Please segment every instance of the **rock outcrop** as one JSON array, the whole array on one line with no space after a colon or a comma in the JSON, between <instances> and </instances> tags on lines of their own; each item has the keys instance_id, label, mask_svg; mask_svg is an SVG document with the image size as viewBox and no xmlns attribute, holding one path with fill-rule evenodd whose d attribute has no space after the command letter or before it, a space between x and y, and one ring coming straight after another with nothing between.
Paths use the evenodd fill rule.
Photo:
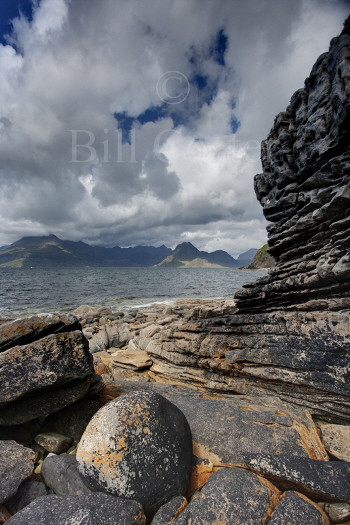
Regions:
<instances>
[{"instance_id":1,"label":"rock outcrop","mask_svg":"<svg viewBox=\"0 0 350 525\"><path fill-rule=\"evenodd\" d=\"M177 318L163 326L158 322L141 324L134 333L125 325L123 335L131 339L134 347L147 352L152 358L152 372L159 379L188 383L207 390L254 395L276 394L283 400L307 407L312 413L350 420L350 327L349 322L350 300L350 94L350 36L347 23L342 34L332 40L329 51L319 58L303 88L294 94L286 111L277 116L269 137L262 145L263 174L256 176L255 189L268 221L270 253L277 261L271 272L235 295L237 305L223 308L198 307L186 318Z\"/></svg>"}]
</instances>

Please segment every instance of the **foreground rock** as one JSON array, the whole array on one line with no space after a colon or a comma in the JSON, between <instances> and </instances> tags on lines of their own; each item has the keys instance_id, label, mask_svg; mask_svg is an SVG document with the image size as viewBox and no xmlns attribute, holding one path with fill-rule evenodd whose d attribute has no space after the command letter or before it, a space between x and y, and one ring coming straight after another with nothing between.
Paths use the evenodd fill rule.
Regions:
<instances>
[{"instance_id":1,"label":"foreground rock","mask_svg":"<svg viewBox=\"0 0 350 525\"><path fill-rule=\"evenodd\" d=\"M298 525L302 524L313 525L329 525L329 520L326 514L322 511L320 507L303 495L292 491L287 491L282 497L280 502L277 505L273 513L272 520L268 523L271 525Z\"/></svg>"},{"instance_id":2,"label":"foreground rock","mask_svg":"<svg viewBox=\"0 0 350 525\"><path fill-rule=\"evenodd\" d=\"M269 397L261 398L254 398L250 396L222 396L206 395L188 388L146 383L121 381L108 385L100 394L100 400L108 401L128 391L133 391L141 388L157 392L165 397L185 414L191 428L193 443L194 465L188 494L191 494L204 485L216 469L225 466L245 466L243 455L247 452L262 452L272 454L285 454L321 460L328 460L326 451L319 437L317 429L308 413L281 402L278 398Z\"/></svg>"},{"instance_id":3,"label":"foreground rock","mask_svg":"<svg viewBox=\"0 0 350 525\"><path fill-rule=\"evenodd\" d=\"M57 495L68 496L89 494L91 491L84 483L78 471L78 467L75 455L62 455L60 456L51 456L46 458L43 463L41 471L41 476L45 484Z\"/></svg>"},{"instance_id":4,"label":"foreground rock","mask_svg":"<svg viewBox=\"0 0 350 525\"><path fill-rule=\"evenodd\" d=\"M243 455L247 466L252 470L263 475L274 482L279 487L285 490L296 490L316 500L337 501L350 501L350 463L337 461L335 462L326 462L282 455L276 456L265 454L250 454Z\"/></svg>"},{"instance_id":5,"label":"foreground rock","mask_svg":"<svg viewBox=\"0 0 350 525\"><path fill-rule=\"evenodd\" d=\"M107 494L99 493L95 493L90 495L74 496L59 496L55 495L43 496L37 499L14 516L8 521L8 525L75 525L79 524L90 525L145 525L146 521L140 504L135 501L118 498Z\"/></svg>"},{"instance_id":6,"label":"foreground rock","mask_svg":"<svg viewBox=\"0 0 350 525\"><path fill-rule=\"evenodd\" d=\"M165 398L152 392L137 391L123 396L117 400L112 401L95 414L84 433L78 447L77 456L78 468L86 484L94 490L101 490L122 497L135 499L141 503L146 511L152 512L174 497L182 494L186 488L191 471L192 457L192 449L191 432L186 419L182 412Z\"/></svg>"},{"instance_id":7,"label":"foreground rock","mask_svg":"<svg viewBox=\"0 0 350 525\"><path fill-rule=\"evenodd\" d=\"M266 523L278 501L279 491L267 481L249 472L238 469L222 469L213 475L199 494L190 503L175 521L173 525L215 525L227 523L234 525L261 523Z\"/></svg>"},{"instance_id":8,"label":"foreground rock","mask_svg":"<svg viewBox=\"0 0 350 525\"><path fill-rule=\"evenodd\" d=\"M15 495L21 482L30 476L33 470L35 454L32 450L22 446L13 441L0 441L0 504L4 502Z\"/></svg>"}]
</instances>

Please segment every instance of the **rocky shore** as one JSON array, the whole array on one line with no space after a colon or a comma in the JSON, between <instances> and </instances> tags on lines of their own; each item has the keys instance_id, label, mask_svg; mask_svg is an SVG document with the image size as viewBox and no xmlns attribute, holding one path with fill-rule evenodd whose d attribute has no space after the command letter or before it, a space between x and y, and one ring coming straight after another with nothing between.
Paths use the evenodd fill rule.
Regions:
<instances>
[{"instance_id":1,"label":"rocky shore","mask_svg":"<svg viewBox=\"0 0 350 525\"><path fill-rule=\"evenodd\" d=\"M340 36L331 41L330 50L319 58L303 88L294 94L286 111L277 116L270 135L261 148L264 173L255 177L255 189L269 222L269 247L277 265L265 276L237 293L234 300L198 301L178 301L171 307L124 312L84 305L66 315L44 314L0 323L0 522L12 525L145 525L251 525L255 524L286 525L350 523L350 386L349 380L350 328L349 192L350 184L350 18Z\"/></svg>"}]
</instances>

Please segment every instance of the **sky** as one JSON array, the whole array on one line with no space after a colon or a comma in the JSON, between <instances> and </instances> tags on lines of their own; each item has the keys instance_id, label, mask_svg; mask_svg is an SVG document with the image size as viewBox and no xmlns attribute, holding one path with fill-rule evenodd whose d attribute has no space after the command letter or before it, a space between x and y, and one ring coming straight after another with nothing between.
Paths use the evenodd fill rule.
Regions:
<instances>
[{"instance_id":1,"label":"sky","mask_svg":"<svg viewBox=\"0 0 350 525\"><path fill-rule=\"evenodd\" d=\"M285 109L293 93L302 86L318 56L328 50L331 38L339 34L350 11L350 0L34 0L0 0L0 246L12 243L24 236L55 234L61 238L105 246L165 245L171 247L182 242L192 242L198 249L210 251L221 249L235 256L253 247L258 248L266 242L266 223L253 189L254 175L261 172L260 142L267 137L276 115Z\"/></svg>"}]
</instances>

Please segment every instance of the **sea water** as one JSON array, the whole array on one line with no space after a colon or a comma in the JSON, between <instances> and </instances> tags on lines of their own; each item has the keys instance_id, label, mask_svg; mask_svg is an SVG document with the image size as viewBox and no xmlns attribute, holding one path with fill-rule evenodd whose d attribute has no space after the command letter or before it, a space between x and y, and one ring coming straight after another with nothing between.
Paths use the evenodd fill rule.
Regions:
<instances>
[{"instance_id":1,"label":"sea water","mask_svg":"<svg viewBox=\"0 0 350 525\"><path fill-rule=\"evenodd\" d=\"M0 268L0 317L11 317L43 312L69 312L83 304L94 306L109 306L115 311L133 308L146 308L156 302L170 304L178 298L231 298L235 292L241 289L244 283L253 282L265 273L258 271L249 271L224 268L156 268L56 268L43 269L37 268Z\"/></svg>"}]
</instances>

